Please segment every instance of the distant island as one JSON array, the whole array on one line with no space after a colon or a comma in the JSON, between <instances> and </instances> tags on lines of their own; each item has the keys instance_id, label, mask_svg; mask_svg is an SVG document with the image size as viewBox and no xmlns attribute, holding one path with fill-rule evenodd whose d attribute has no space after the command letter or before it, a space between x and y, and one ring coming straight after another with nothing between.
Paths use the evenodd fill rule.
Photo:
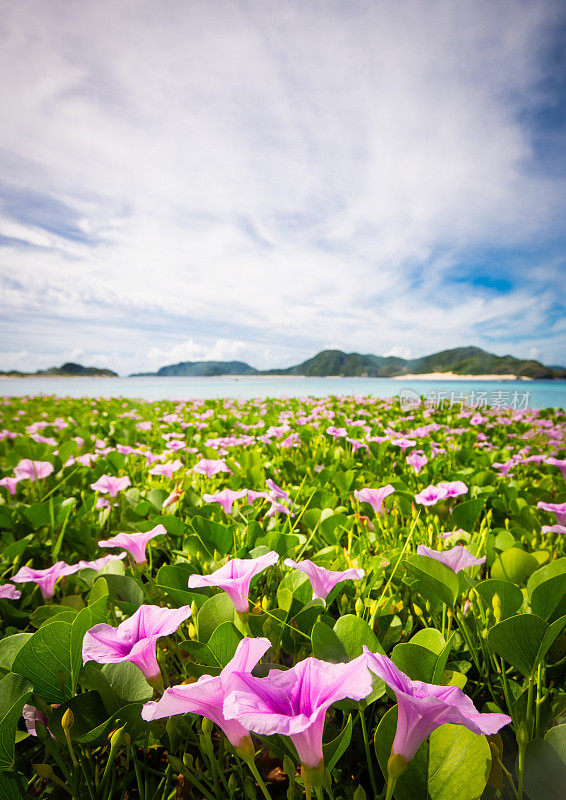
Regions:
<instances>
[{"instance_id":1,"label":"distant island","mask_svg":"<svg viewBox=\"0 0 566 800\"><path fill-rule=\"evenodd\" d=\"M14 370L8 371L0 371L0 376L11 377L118 377L118 374L112 370L106 368L88 367L72 362L68 362L59 367L52 367L31 373Z\"/></svg>"},{"instance_id":2,"label":"distant island","mask_svg":"<svg viewBox=\"0 0 566 800\"><path fill-rule=\"evenodd\" d=\"M446 350L427 356L409 360L394 356L383 357L369 354L347 353L337 350L325 350L297 365L282 369L258 370L244 362L201 361L195 362L186 361L162 367L156 372L136 373L130 377L151 376L161 377L176 376L271 375L288 375L314 377L369 377L382 378L439 376L460 378L465 377L493 376L502 379L566 379L566 368L546 366L535 360L522 360L509 355L498 356L475 346Z\"/></svg>"}]
</instances>

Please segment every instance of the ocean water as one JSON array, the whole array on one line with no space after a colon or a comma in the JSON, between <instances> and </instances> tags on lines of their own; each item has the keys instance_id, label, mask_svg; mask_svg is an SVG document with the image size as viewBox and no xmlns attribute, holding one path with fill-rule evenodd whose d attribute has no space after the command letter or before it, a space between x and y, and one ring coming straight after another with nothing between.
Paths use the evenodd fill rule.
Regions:
<instances>
[{"instance_id":1,"label":"ocean water","mask_svg":"<svg viewBox=\"0 0 566 800\"><path fill-rule=\"evenodd\" d=\"M240 398L259 398L289 396L303 396L352 395L382 397L400 396L408 409L422 394L430 405L464 401L479 408L486 405L510 406L516 408L566 408L566 381L559 381L435 380L399 380L375 378L322 378L290 376L222 376L218 377L204 377L68 378L58 377L0 378L0 396L49 395L79 397L114 397L139 398L147 400L233 397Z\"/></svg>"}]
</instances>

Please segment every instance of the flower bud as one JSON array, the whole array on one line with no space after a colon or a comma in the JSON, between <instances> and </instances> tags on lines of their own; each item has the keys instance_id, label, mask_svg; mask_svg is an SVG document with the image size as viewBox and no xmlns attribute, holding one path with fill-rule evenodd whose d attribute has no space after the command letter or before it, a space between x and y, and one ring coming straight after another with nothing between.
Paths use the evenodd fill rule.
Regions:
<instances>
[{"instance_id":1,"label":"flower bud","mask_svg":"<svg viewBox=\"0 0 566 800\"><path fill-rule=\"evenodd\" d=\"M44 779L48 779L52 776L53 772L52 768L49 764L43 763L39 763L37 764L33 764L33 769L40 777Z\"/></svg>"},{"instance_id":2,"label":"flower bud","mask_svg":"<svg viewBox=\"0 0 566 800\"><path fill-rule=\"evenodd\" d=\"M355 606L356 616L361 616L364 610L364 604L360 597L356 601Z\"/></svg>"},{"instance_id":3,"label":"flower bud","mask_svg":"<svg viewBox=\"0 0 566 800\"><path fill-rule=\"evenodd\" d=\"M496 592L492 599L492 605L495 619L496 623L500 622L502 618L502 605L500 597Z\"/></svg>"},{"instance_id":4,"label":"flower bud","mask_svg":"<svg viewBox=\"0 0 566 800\"><path fill-rule=\"evenodd\" d=\"M67 708L62 717L61 722L61 726L64 731L68 731L73 727L74 723L74 716L72 710L69 708Z\"/></svg>"}]
</instances>

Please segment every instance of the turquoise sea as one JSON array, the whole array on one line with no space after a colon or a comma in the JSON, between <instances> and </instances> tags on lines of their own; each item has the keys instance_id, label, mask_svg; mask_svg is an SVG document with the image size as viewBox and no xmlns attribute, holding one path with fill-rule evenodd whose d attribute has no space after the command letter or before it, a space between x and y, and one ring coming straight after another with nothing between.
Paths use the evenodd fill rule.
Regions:
<instances>
[{"instance_id":1,"label":"turquoise sea","mask_svg":"<svg viewBox=\"0 0 566 800\"><path fill-rule=\"evenodd\" d=\"M148 400L228 397L247 398L260 398L282 396L302 396L351 395L387 397L400 395L408 408L422 394L431 405L441 403L460 402L465 399L470 405L481 407L486 404L522 408L566 408L566 381L552 381L400 380L368 378L323 378L276 376L224 376L220 377L194 377L80 378L39 377L27 378L0 378L0 395L7 396L40 395L103 397L130 397Z\"/></svg>"}]
</instances>

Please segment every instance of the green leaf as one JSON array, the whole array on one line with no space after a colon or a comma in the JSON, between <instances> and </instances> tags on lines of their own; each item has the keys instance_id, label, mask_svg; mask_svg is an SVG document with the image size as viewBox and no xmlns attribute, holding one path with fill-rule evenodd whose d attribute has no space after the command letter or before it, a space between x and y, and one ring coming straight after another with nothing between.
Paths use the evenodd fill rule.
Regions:
<instances>
[{"instance_id":1,"label":"green leaf","mask_svg":"<svg viewBox=\"0 0 566 800\"><path fill-rule=\"evenodd\" d=\"M0 770L11 770L13 765L15 744L15 736L17 725L22 713L23 706L31 697L33 686L28 680L17 674L9 673L0 680Z\"/></svg>"},{"instance_id":2,"label":"green leaf","mask_svg":"<svg viewBox=\"0 0 566 800\"><path fill-rule=\"evenodd\" d=\"M348 657L345 648L333 629L319 620L314 626L311 633L312 653L315 658L333 663L348 662Z\"/></svg>"},{"instance_id":3,"label":"green leaf","mask_svg":"<svg viewBox=\"0 0 566 800\"><path fill-rule=\"evenodd\" d=\"M405 565L409 573L415 576L418 581L417 589L427 600L431 595L452 608L459 593L459 581L455 572L442 562L424 555L408 554L405 558Z\"/></svg>"},{"instance_id":4,"label":"green leaf","mask_svg":"<svg viewBox=\"0 0 566 800\"><path fill-rule=\"evenodd\" d=\"M557 796L557 787L566 785L566 724L561 724L550 729L543 740L538 739L530 742L527 746L525 756L525 768L524 787L531 800L546 800Z\"/></svg>"},{"instance_id":5,"label":"green leaf","mask_svg":"<svg viewBox=\"0 0 566 800\"><path fill-rule=\"evenodd\" d=\"M110 599L122 610L129 615L134 614L143 602L144 598L143 590L135 579L125 575L109 574L105 574L104 579L108 586Z\"/></svg>"},{"instance_id":6,"label":"green leaf","mask_svg":"<svg viewBox=\"0 0 566 800\"><path fill-rule=\"evenodd\" d=\"M49 501L39 504L34 504L25 509L24 515L35 531L43 527L52 525L51 524L50 502Z\"/></svg>"},{"instance_id":7,"label":"green leaf","mask_svg":"<svg viewBox=\"0 0 566 800\"><path fill-rule=\"evenodd\" d=\"M153 690L138 667L130 662L125 661L113 664L107 664L102 667L102 673L115 695L120 699L127 703L147 701L153 697Z\"/></svg>"},{"instance_id":8,"label":"green leaf","mask_svg":"<svg viewBox=\"0 0 566 800\"><path fill-rule=\"evenodd\" d=\"M427 648L411 642L398 644L394 647L391 657L396 666L413 680L419 680L431 684L437 663L437 655Z\"/></svg>"},{"instance_id":9,"label":"green leaf","mask_svg":"<svg viewBox=\"0 0 566 800\"><path fill-rule=\"evenodd\" d=\"M65 734L61 726L61 719L68 708L73 712L74 723L70 730L72 740L85 740L89 733L96 729L104 723L109 723L108 714L98 692L90 691L78 695L67 702L58 706L49 717L48 722L50 732L62 743L66 742Z\"/></svg>"},{"instance_id":10,"label":"green leaf","mask_svg":"<svg viewBox=\"0 0 566 800\"><path fill-rule=\"evenodd\" d=\"M452 521L456 528L460 527L466 531L472 532L481 513L485 505L485 500L479 499L471 499L458 504L453 508L452 515Z\"/></svg>"},{"instance_id":11,"label":"green leaf","mask_svg":"<svg viewBox=\"0 0 566 800\"><path fill-rule=\"evenodd\" d=\"M60 703L69 698L72 692L71 671L71 623L56 620L44 625L27 640L15 656L12 667L13 671L29 679L33 684L35 692L44 700L49 703Z\"/></svg>"},{"instance_id":12,"label":"green leaf","mask_svg":"<svg viewBox=\"0 0 566 800\"><path fill-rule=\"evenodd\" d=\"M15 656L21 648L33 635L32 633L18 633L4 638L0 640L0 668L8 672L12 672L12 666Z\"/></svg>"},{"instance_id":13,"label":"green leaf","mask_svg":"<svg viewBox=\"0 0 566 800\"><path fill-rule=\"evenodd\" d=\"M334 632L341 643L346 653L346 660L351 660L362 654L364 644L372 653L386 654L376 635L367 622L360 617L353 615L346 615L339 618L334 626Z\"/></svg>"},{"instance_id":14,"label":"green leaf","mask_svg":"<svg viewBox=\"0 0 566 800\"><path fill-rule=\"evenodd\" d=\"M233 534L229 528L206 518L196 516L191 521L193 527L202 541L208 549L212 556L215 549L221 556L225 556L232 550L234 543Z\"/></svg>"},{"instance_id":15,"label":"green leaf","mask_svg":"<svg viewBox=\"0 0 566 800\"><path fill-rule=\"evenodd\" d=\"M160 568L157 574L156 581L156 585L161 589L175 602L180 606L185 605L191 605L194 600L198 607L202 606L207 599L206 595L195 592L188 589L188 578L194 572L188 564L174 564L172 565L165 565Z\"/></svg>"},{"instance_id":16,"label":"green leaf","mask_svg":"<svg viewBox=\"0 0 566 800\"><path fill-rule=\"evenodd\" d=\"M492 652L496 653L526 676L532 674L566 623L566 616L549 625L541 618L533 614L520 614L509 618L492 627L488 633L488 644Z\"/></svg>"},{"instance_id":17,"label":"green leaf","mask_svg":"<svg viewBox=\"0 0 566 800\"><path fill-rule=\"evenodd\" d=\"M496 594L499 599L502 620L516 614L523 602L523 595L520 589L516 584L506 580L500 580L491 578L480 582L474 586L474 590L480 596L485 608L490 610L493 615L494 609L493 601Z\"/></svg>"},{"instance_id":18,"label":"green leaf","mask_svg":"<svg viewBox=\"0 0 566 800\"><path fill-rule=\"evenodd\" d=\"M461 725L445 724L433 731L430 737L428 772L428 789L431 800L475 800L481 796L485 788L491 767L491 754L489 745L485 736L476 734Z\"/></svg>"},{"instance_id":19,"label":"green leaf","mask_svg":"<svg viewBox=\"0 0 566 800\"><path fill-rule=\"evenodd\" d=\"M235 610L231 598L223 591L220 592L207 599L200 609L197 618L197 625L199 640L201 642L207 643L215 629L223 622L233 622Z\"/></svg>"},{"instance_id":20,"label":"green leaf","mask_svg":"<svg viewBox=\"0 0 566 800\"><path fill-rule=\"evenodd\" d=\"M71 691L74 692L77 684L79 675L82 665L82 650L83 640L86 633L93 625L91 612L89 608L83 608L72 622L71 627L70 656L71 686Z\"/></svg>"},{"instance_id":21,"label":"green leaf","mask_svg":"<svg viewBox=\"0 0 566 800\"><path fill-rule=\"evenodd\" d=\"M0 772L0 797L4 800L24 800L24 797L21 792L20 786L25 784L27 778L21 774L19 782L14 773L4 772Z\"/></svg>"},{"instance_id":22,"label":"green leaf","mask_svg":"<svg viewBox=\"0 0 566 800\"><path fill-rule=\"evenodd\" d=\"M208 647L222 668L226 666L233 657L239 643L244 637L232 622L226 621L218 626L213 632L208 642Z\"/></svg>"},{"instance_id":23,"label":"green leaf","mask_svg":"<svg viewBox=\"0 0 566 800\"><path fill-rule=\"evenodd\" d=\"M500 554L495 561L491 569L491 577L500 580L511 581L519 586L523 584L532 573L539 568L538 561L530 554L517 547L511 547Z\"/></svg>"},{"instance_id":24,"label":"green leaf","mask_svg":"<svg viewBox=\"0 0 566 800\"><path fill-rule=\"evenodd\" d=\"M323 745L323 752L325 767L330 773L348 747L351 741L353 724L351 715L349 715L347 722L338 736L330 742Z\"/></svg>"},{"instance_id":25,"label":"green leaf","mask_svg":"<svg viewBox=\"0 0 566 800\"><path fill-rule=\"evenodd\" d=\"M531 575L527 583L527 589L530 599L532 612L544 619L549 619L566 593L566 558L560 558L537 570Z\"/></svg>"}]
</instances>

